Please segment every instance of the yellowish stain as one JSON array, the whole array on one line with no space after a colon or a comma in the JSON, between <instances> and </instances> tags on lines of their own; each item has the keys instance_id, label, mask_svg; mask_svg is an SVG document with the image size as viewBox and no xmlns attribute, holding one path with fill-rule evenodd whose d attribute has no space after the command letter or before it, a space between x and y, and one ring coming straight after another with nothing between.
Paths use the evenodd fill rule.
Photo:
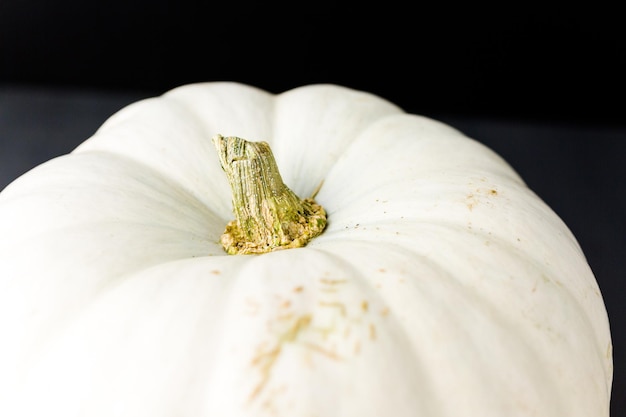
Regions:
<instances>
[{"instance_id":1,"label":"yellowish stain","mask_svg":"<svg viewBox=\"0 0 626 417\"><path fill-rule=\"evenodd\" d=\"M369 336L370 340L376 340L377 334L376 328L374 324L370 322L369 327Z\"/></svg>"},{"instance_id":2,"label":"yellowish stain","mask_svg":"<svg viewBox=\"0 0 626 417\"><path fill-rule=\"evenodd\" d=\"M345 327L343 334L344 339L349 339L352 333L351 326L350 327L349 325Z\"/></svg>"},{"instance_id":3,"label":"yellowish stain","mask_svg":"<svg viewBox=\"0 0 626 417\"><path fill-rule=\"evenodd\" d=\"M338 361L344 359L334 351L330 350L311 342L307 341L298 340L300 335L308 329L311 329L312 317L309 313L298 317L294 320L292 325L279 337L275 345L270 349L258 354L251 362L252 367L258 368L261 375L261 379L250 393L248 401L251 402L258 398L268 385L273 370L286 344L293 343L297 343L307 348L314 353L320 354L327 358ZM312 362L308 364L312 367Z\"/></svg>"},{"instance_id":4,"label":"yellowish stain","mask_svg":"<svg viewBox=\"0 0 626 417\"><path fill-rule=\"evenodd\" d=\"M255 387L250 395L249 400L252 401L258 396L267 384L270 378L272 370L282 351L285 344L294 342L298 336L298 334L308 327L312 320L311 315L304 315L297 318L289 329L279 337L278 341L274 347L269 351L257 355L252 361L251 365L254 367L258 367L261 373L262 377L261 381Z\"/></svg>"},{"instance_id":5,"label":"yellowish stain","mask_svg":"<svg viewBox=\"0 0 626 417\"><path fill-rule=\"evenodd\" d=\"M319 280L322 284L331 285L345 284L348 281L345 279L336 279L324 278L320 278L320 280Z\"/></svg>"},{"instance_id":6,"label":"yellowish stain","mask_svg":"<svg viewBox=\"0 0 626 417\"><path fill-rule=\"evenodd\" d=\"M337 361L342 360L342 357L337 354L336 352L329 350L325 349L322 347L318 345L308 342L301 342L302 345L307 347L311 350L320 354L326 357Z\"/></svg>"},{"instance_id":7,"label":"yellowish stain","mask_svg":"<svg viewBox=\"0 0 626 417\"><path fill-rule=\"evenodd\" d=\"M337 309L340 313L342 317L346 317L347 315L347 310L345 304L338 302L329 302L321 301L317 303L319 306L324 307L333 308Z\"/></svg>"},{"instance_id":8,"label":"yellowish stain","mask_svg":"<svg viewBox=\"0 0 626 417\"><path fill-rule=\"evenodd\" d=\"M499 195L499 192L494 188L477 188L473 191L469 192L465 199L465 203L469 210L471 211L479 204L480 200L480 196L494 197Z\"/></svg>"},{"instance_id":9,"label":"yellowish stain","mask_svg":"<svg viewBox=\"0 0 626 417\"><path fill-rule=\"evenodd\" d=\"M246 310L246 314L249 315L257 315L260 310L260 304L256 301L254 299L248 298L245 300Z\"/></svg>"},{"instance_id":10,"label":"yellowish stain","mask_svg":"<svg viewBox=\"0 0 626 417\"><path fill-rule=\"evenodd\" d=\"M291 321L294 317L294 313L292 312L286 312L288 313L281 314L276 317L277 320L280 321Z\"/></svg>"},{"instance_id":11,"label":"yellowish stain","mask_svg":"<svg viewBox=\"0 0 626 417\"><path fill-rule=\"evenodd\" d=\"M264 343L263 347L258 347L250 363L258 377L249 393L248 401L261 405L273 396L276 375L281 354L287 352L291 355L291 350L284 351L290 343L304 349L297 351L303 365L311 369L318 363L314 359L321 357L335 361L347 360L352 356L360 355L369 343L373 343L383 336L374 321L367 320L366 316L377 311L382 317L390 314L389 308L372 304L371 300L361 299L348 302L337 295L344 289L343 285L349 283L350 279L331 278L326 274L318 279L317 292L322 298L316 300L317 308L309 305L309 313L293 311L294 307L299 305L298 298L275 297L276 307L273 317L267 322L268 330L276 336ZM292 294L304 292L304 286L296 286L291 289ZM386 269L380 268L378 272L385 273Z\"/></svg>"},{"instance_id":12,"label":"yellowish stain","mask_svg":"<svg viewBox=\"0 0 626 417\"><path fill-rule=\"evenodd\" d=\"M466 205L471 212L478 203L474 195L475 194L470 193L466 198Z\"/></svg>"}]
</instances>

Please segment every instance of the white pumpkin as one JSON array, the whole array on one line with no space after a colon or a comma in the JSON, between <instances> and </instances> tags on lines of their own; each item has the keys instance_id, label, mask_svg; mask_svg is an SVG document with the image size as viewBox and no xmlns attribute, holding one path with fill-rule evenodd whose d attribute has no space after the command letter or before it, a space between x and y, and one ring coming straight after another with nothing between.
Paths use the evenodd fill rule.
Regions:
<instances>
[{"instance_id":1,"label":"white pumpkin","mask_svg":"<svg viewBox=\"0 0 626 417\"><path fill-rule=\"evenodd\" d=\"M308 85L276 95L239 83L202 83L179 87L159 97L137 102L118 112L76 150L32 169L0 192L0 416L15 417L204 417L275 416L370 417L608 416L612 377L611 339L606 311L597 283L574 236L556 214L531 191L509 165L487 147L440 122L407 113L381 97L335 85ZM254 255L226 255L218 241L226 223L233 218L230 189L211 139L217 133L270 143L285 183L299 196L308 196L324 181L316 199L328 213L327 229L305 247Z\"/></svg>"}]
</instances>

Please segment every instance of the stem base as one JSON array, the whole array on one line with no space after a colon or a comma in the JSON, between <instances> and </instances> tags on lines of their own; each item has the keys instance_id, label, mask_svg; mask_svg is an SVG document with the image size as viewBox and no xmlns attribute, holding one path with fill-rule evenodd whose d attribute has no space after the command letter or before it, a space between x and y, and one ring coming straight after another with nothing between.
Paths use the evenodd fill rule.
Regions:
<instances>
[{"instance_id":1,"label":"stem base","mask_svg":"<svg viewBox=\"0 0 626 417\"><path fill-rule=\"evenodd\" d=\"M269 230L265 234L256 233L256 239L249 239L250 231L241 227L236 219L231 221L227 224L224 232L220 238L220 242L228 254L260 254L285 249L303 247L312 239L320 234L326 226L326 214L324 209L312 199L307 198L302 201L304 209L302 214L298 213L288 222L281 222L281 227L276 230Z\"/></svg>"},{"instance_id":2,"label":"stem base","mask_svg":"<svg viewBox=\"0 0 626 417\"><path fill-rule=\"evenodd\" d=\"M258 254L283 249L302 247L323 231L327 223L325 210L311 198L301 199L284 184L269 146L266 142L250 142L237 137L224 137L218 135L212 139L218 151L221 165L227 175L233 195L233 206L236 219L228 223L220 241L226 252L230 254Z\"/></svg>"}]
</instances>

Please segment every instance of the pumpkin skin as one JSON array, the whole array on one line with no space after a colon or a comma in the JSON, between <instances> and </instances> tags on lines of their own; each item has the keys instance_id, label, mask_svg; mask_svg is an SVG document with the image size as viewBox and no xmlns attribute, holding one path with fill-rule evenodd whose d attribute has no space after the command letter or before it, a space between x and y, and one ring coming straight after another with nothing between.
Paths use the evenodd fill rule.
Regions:
<instances>
[{"instance_id":1,"label":"pumpkin skin","mask_svg":"<svg viewBox=\"0 0 626 417\"><path fill-rule=\"evenodd\" d=\"M202 83L183 86L158 97L137 102L119 111L72 153L39 165L0 192L0 329L0 415L85 417L262 416L380 417L449 416L608 416L612 377L611 339L606 311L596 280L574 236L561 220L496 153L448 125L406 112L378 96L334 85L308 85L276 95L239 83ZM232 216L230 189L209 138L219 133L270 142L284 181L301 198L309 195L324 181L316 199L328 211L328 228L305 247L259 255L227 256L217 241Z\"/></svg>"}]
</instances>

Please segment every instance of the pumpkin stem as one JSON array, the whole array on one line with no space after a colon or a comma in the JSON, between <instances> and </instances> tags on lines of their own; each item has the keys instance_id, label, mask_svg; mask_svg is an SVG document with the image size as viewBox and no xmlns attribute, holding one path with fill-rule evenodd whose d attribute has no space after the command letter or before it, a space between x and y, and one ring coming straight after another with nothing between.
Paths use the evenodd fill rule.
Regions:
<instances>
[{"instance_id":1,"label":"pumpkin stem","mask_svg":"<svg viewBox=\"0 0 626 417\"><path fill-rule=\"evenodd\" d=\"M325 210L311 198L301 199L286 186L283 182L270 147L266 142L251 142L238 137L224 137L217 134L212 140L218 152L221 165L226 174L231 187L234 211L236 219L228 223L220 241L227 254L259 254L281 249L302 247L323 231L327 223Z\"/></svg>"}]
</instances>

